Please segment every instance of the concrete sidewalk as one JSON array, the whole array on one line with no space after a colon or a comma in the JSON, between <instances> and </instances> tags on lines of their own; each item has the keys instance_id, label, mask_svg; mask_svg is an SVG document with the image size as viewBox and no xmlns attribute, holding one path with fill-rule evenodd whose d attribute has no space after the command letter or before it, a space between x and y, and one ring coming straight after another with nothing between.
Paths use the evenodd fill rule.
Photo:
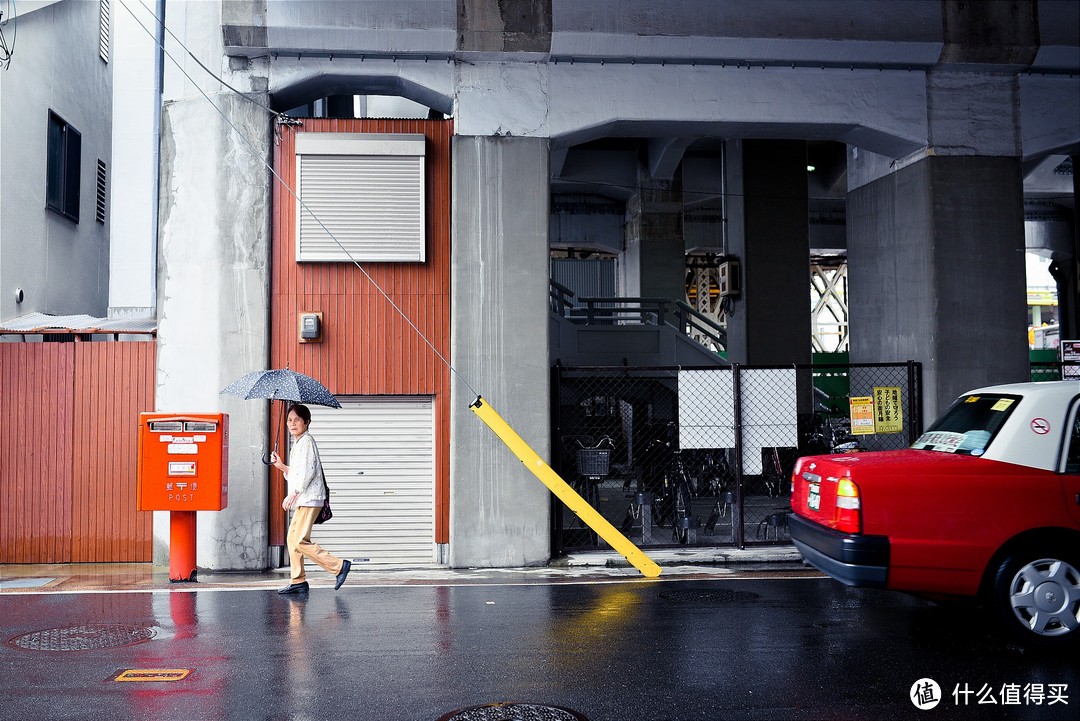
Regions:
<instances>
[{"instance_id":1,"label":"concrete sidewalk","mask_svg":"<svg viewBox=\"0 0 1080 721\"><path fill-rule=\"evenodd\" d=\"M274 589L288 583L288 568L254 572L227 572L199 570L196 583L172 583L167 567L136 563L124 564L0 564L0 593L65 593L223 589ZM554 560L547 566L502 569L484 568L453 569L442 566L410 567L377 566L355 563L346 583L351 586L430 585L493 585L571 583L603 583L646 580L620 555L612 550L571 554ZM802 564L800 555L792 545L747 548L657 549L648 554L663 569L659 581L782 575L819 576L818 572ZM312 587L333 587L333 577L314 567L307 572Z\"/></svg>"}]
</instances>

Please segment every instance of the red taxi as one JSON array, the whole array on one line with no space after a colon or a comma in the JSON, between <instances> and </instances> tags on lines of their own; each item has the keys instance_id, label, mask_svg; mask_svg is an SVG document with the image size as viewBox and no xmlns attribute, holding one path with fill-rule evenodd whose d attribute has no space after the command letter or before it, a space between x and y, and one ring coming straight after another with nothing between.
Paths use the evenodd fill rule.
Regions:
<instances>
[{"instance_id":1,"label":"red taxi","mask_svg":"<svg viewBox=\"0 0 1080 721\"><path fill-rule=\"evenodd\" d=\"M794 468L790 535L806 561L835 579L852 586L881 587L933 598L964 596L981 598L992 606L1007 629L1026 642L1049 645L1076 642L1080 632L1080 381L991 386L963 394L908 450L802 457Z\"/></svg>"}]
</instances>

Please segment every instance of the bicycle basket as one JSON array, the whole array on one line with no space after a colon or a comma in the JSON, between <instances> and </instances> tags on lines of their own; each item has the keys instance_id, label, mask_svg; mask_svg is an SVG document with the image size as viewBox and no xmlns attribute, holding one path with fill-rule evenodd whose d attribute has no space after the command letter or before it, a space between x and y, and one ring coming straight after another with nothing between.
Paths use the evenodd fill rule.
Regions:
<instances>
[{"instance_id":1,"label":"bicycle basket","mask_svg":"<svg viewBox=\"0 0 1080 721\"><path fill-rule=\"evenodd\" d=\"M589 449L578 449L577 454L577 464L579 474L587 476L605 476L609 473L610 467L610 463L611 449L605 448L593 448Z\"/></svg>"}]
</instances>

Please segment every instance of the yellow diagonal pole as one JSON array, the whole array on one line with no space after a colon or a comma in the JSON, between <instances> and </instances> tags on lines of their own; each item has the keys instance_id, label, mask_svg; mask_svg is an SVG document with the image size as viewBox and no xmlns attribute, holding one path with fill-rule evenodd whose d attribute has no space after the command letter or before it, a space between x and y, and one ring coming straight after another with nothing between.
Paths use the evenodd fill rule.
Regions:
<instances>
[{"instance_id":1,"label":"yellow diagonal pole","mask_svg":"<svg viewBox=\"0 0 1080 721\"><path fill-rule=\"evenodd\" d=\"M653 578L660 575L662 569L590 505L536 453L504 419L480 396L469 407L504 443L524 465L591 529L614 549L622 555L646 577Z\"/></svg>"}]
</instances>

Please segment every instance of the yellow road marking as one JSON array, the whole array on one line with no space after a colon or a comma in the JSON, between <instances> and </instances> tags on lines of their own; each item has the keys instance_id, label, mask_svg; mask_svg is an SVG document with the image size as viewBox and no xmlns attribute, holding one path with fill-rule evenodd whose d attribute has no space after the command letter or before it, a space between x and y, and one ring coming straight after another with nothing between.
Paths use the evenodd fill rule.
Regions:
<instances>
[{"instance_id":1,"label":"yellow road marking","mask_svg":"<svg viewBox=\"0 0 1080 721\"><path fill-rule=\"evenodd\" d=\"M169 682L181 680L185 678L191 673L191 669L128 669L119 674L114 680L118 682Z\"/></svg>"}]
</instances>

